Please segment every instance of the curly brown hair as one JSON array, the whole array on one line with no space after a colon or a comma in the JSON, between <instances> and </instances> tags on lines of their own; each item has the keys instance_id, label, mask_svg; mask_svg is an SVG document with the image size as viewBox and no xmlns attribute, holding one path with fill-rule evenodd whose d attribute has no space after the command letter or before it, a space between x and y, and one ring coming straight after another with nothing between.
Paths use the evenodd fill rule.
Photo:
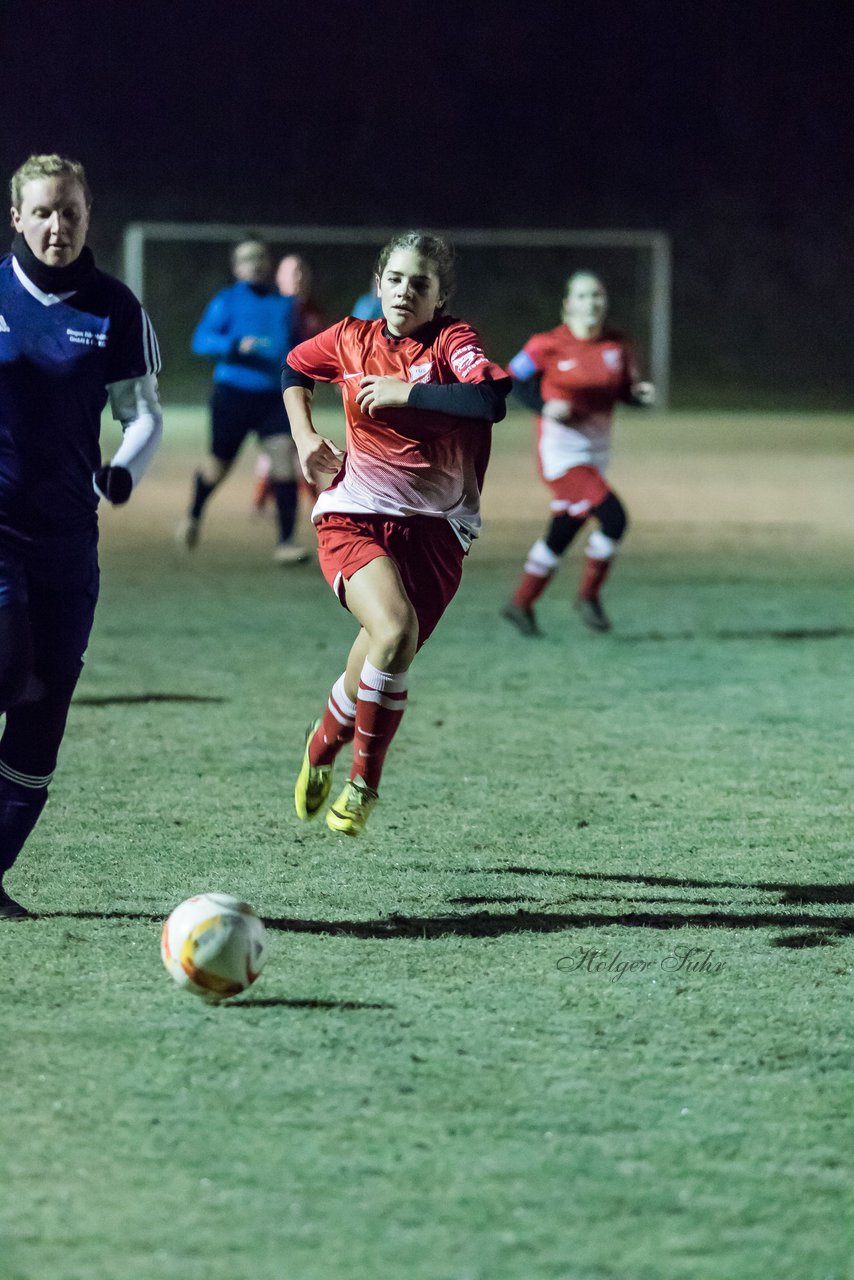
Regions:
<instances>
[{"instance_id":1,"label":"curly brown hair","mask_svg":"<svg viewBox=\"0 0 854 1280\"><path fill-rule=\"evenodd\" d=\"M431 262L439 280L441 301L440 310L444 308L453 292L456 284L455 268L455 255L453 247L442 237L418 230L410 230L396 234L381 250L376 263L376 275L381 278L391 256L398 249L411 250Z\"/></svg>"}]
</instances>

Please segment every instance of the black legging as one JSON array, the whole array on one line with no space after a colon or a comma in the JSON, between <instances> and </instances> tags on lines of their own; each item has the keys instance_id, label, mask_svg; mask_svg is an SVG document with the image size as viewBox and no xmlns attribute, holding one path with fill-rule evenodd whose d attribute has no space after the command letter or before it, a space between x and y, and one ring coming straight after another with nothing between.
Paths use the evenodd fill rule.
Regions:
<instances>
[{"instance_id":1,"label":"black legging","mask_svg":"<svg viewBox=\"0 0 854 1280\"><path fill-rule=\"evenodd\" d=\"M594 507L583 517L574 517L565 512L553 517L545 541L546 546L557 556L562 556L568 548L579 531L590 517L596 518L599 522L602 533L615 542L619 542L623 536L628 524L627 514L620 499L613 492L609 492L600 504Z\"/></svg>"},{"instance_id":2,"label":"black legging","mask_svg":"<svg viewBox=\"0 0 854 1280\"><path fill-rule=\"evenodd\" d=\"M0 761L22 774L44 777L53 772L64 733L70 703L82 669L82 662L62 669L33 668L33 644L27 606L19 603L0 609L0 712L5 712L6 720L0 744Z\"/></svg>"},{"instance_id":3,"label":"black legging","mask_svg":"<svg viewBox=\"0 0 854 1280\"><path fill-rule=\"evenodd\" d=\"M33 655L27 608L25 604L10 604L0 610L0 714L6 712L19 700L25 689L32 665Z\"/></svg>"}]
</instances>

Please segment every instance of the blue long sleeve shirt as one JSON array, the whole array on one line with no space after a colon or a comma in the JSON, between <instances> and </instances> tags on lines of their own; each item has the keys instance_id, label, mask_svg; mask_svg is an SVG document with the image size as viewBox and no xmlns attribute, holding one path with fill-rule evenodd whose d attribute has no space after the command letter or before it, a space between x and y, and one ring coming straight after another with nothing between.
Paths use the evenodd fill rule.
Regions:
<instances>
[{"instance_id":1,"label":"blue long sleeve shirt","mask_svg":"<svg viewBox=\"0 0 854 1280\"><path fill-rule=\"evenodd\" d=\"M281 295L275 290L238 282L218 292L208 305L193 335L191 348L195 354L215 358L214 381L247 391L279 391L281 366L287 354L301 339L298 312L294 298ZM241 354L238 348L242 339L250 336L262 340L263 345L246 354Z\"/></svg>"}]
</instances>

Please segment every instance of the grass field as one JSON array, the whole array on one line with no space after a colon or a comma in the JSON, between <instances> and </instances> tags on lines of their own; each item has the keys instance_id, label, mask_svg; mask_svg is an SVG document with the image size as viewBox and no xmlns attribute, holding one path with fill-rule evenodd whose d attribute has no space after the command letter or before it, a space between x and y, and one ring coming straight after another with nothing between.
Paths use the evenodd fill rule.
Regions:
<instances>
[{"instance_id":1,"label":"grass field","mask_svg":"<svg viewBox=\"0 0 854 1280\"><path fill-rule=\"evenodd\" d=\"M500 427L485 500L486 527L452 608L414 668L409 709L387 765L380 805L362 843L295 820L290 801L304 727L340 670L353 628L312 565L284 571L271 564L272 525L249 515L250 460L211 506L203 544L187 559L171 543L202 436L202 413L176 409L154 471L128 509L103 513L103 598L49 806L8 885L38 916L0 928L3 1070L0 1280L752 1280L850 1280L852 876L850 807L854 672L854 456L850 422L840 417L625 416L612 477L634 520L607 594L614 633L585 633L569 607L580 562L577 550L540 608L545 638L526 642L497 616L546 511L522 418ZM214 1009L178 991L159 962L159 923L178 900L209 887L250 899L269 924L268 968L249 996Z\"/></svg>"}]
</instances>

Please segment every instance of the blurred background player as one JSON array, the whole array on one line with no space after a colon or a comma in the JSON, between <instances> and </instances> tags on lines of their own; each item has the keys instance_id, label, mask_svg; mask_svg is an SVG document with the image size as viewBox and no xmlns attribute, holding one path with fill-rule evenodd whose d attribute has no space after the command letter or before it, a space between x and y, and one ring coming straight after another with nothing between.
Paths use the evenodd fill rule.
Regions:
<instances>
[{"instance_id":1,"label":"blurred background player","mask_svg":"<svg viewBox=\"0 0 854 1280\"><path fill-rule=\"evenodd\" d=\"M282 296L294 298L297 304L299 329L302 340L313 337L323 330L326 323L324 311L313 292L313 271L306 259L297 254L288 254L281 259L276 270L275 282L277 288Z\"/></svg>"},{"instance_id":2,"label":"blurred background player","mask_svg":"<svg viewBox=\"0 0 854 1280\"><path fill-rule=\"evenodd\" d=\"M308 552L294 540L297 509L297 457L279 388L282 360L300 337L298 308L294 298L281 296L273 282L272 258L265 242L250 236L233 247L231 262L235 283L219 292L210 302L192 338L193 353L214 358L214 385L210 408L210 452L204 464L195 474L190 507L177 528L176 539L183 548L193 549L199 540L202 516L209 498L230 472L248 434L255 433L270 461L269 483L275 500L279 529L274 561L285 566L305 560Z\"/></svg>"},{"instance_id":3,"label":"blurred background player","mask_svg":"<svg viewBox=\"0 0 854 1280\"><path fill-rule=\"evenodd\" d=\"M375 320L382 316L382 304L375 285L370 289L362 294L355 300L350 313L354 318L365 320Z\"/></svg>"},{"instance_id":4,"label":"blurred background player","mask_svg":"<svg viewBox=\"0 0 854 1280\"><path fill-rule=\"evenodd\" d=\"M299 336L300 340L313 337L325 327L326 322L324 312L312 291L313 271L307 260L298 254L288 254L281 259L276 270L275 279L276 287L281 295L293 299L297 308ZM253 509L260 513L274 498L272 479L272 459L261 444L255 469L256 481L253 493ZM309 495L313 502L317 494L312 490Z\"/></svg>"},{"instance_id":5,"label":"blurred background player","mask_svg":"<svg viewBox=\"0 0 854 1280\"><path fill-rule=\"evenodd\" d=\"M610 447L613 412L617 401L646 406L655 400L652 383L639 381L632 354L622 335L603 326L609 299L600 277L582 270L569 277L563 301L563 323L550 331L533 335L508 366L514 380L514 390L528 407L538 411L538 460L540 473L551 491L552 519L544 538L538 539L527 555L523 577L502 615L527 636L540 634L533 606L551 580L575 536L591 516L599 523L587 542L585 566L575 605L586 625L597 632L611 629L599 597L627 524L625 508L605 479Z\"/></svg>"},{"instance_id":6,"label":"blurred background player","mask_svg":"<svg viewBox=\"0 0 854 1280\"><path fill-rule=\"evenodd\" d=\"M17 170L11 181L13 252L0 260L0 711L7 715L0 745L0 917L13 918L29 914L1 885L44 808L94 617L99 588L97 507L100 496L117 505L126 502L154 454L163 428L156 379L160 366L158 346L150 320L124 284L97 269L86 240L92 199L82 165L57 155L34 155ZM122 423L123 439L110 464L102 465L99 446L101 412L109 397L114 418Z\"/></svg>"},{"instance_id":7,"label":"blurred background player","mask_svg":"<svg viewBox=\"0 0 854 1280\"><path fill-rule=\"evenodd\" d=\"M361 627L343 673L332 688L323 717L310 726L295 792L295 810L302 820L316 816L330 794L334 759L346 743L354 744L350 778L325 817L330 829L353 837L361 832L376 800L384 760L406 706L409 668L418 649L426 642L458 588L465 556L480 527L480 492L490 447L492 423L503 418L511 380L484 353L472 327L443 313L453 286L453 253L441 238L410 231L394 237L378 256L377 277L384 318L369 323L349 317L289 353L281 382L304 474L315 484L335 474L334 484L321 493L313 512L323 576ZM313 430L311 407L315 379L340 384L347 426L346 454Z\"/></svg>"}]
</instances>

